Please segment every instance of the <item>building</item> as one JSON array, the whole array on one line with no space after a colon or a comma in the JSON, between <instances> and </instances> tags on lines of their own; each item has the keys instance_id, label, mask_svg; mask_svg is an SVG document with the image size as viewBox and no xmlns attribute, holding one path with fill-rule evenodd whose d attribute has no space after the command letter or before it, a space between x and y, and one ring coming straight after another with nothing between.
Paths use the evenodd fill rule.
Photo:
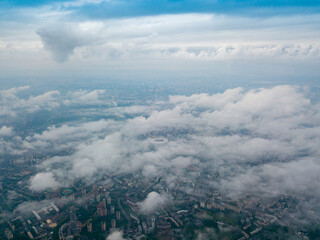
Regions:
<instances>
[{"instance_id":1,"label":"building","mask_svg":"<svg viewBox=\"0 0 320 240\"><path fill-rule=\"evenodd\" d=\"M82 189L82 195L83 197L86 196L86 189L84 189L86 188Z\"/></svg>"},{"instance_id":2,"label":"building","mask_svg":"<svg viewBox=\"0 0 320 240\"><path fill-rule=\"evenodd\" d=\"M87 230L88 232L92 232L92 222L88 222L87 225Z\"/></svg>"},{"instance_id":3,"label":"building","mask_svg":"<svg viewBox=\"0 0 320 240\"><path fill-rule=\"evenodd\" d=\"M52 202L50 205L51 205L54 210L58 213L59 211L58 207Z\"/></svg>"},{"instance_id":4,"label":"building","mask_svg":"<svg viewBox=\"0 0 320 240\"><path fill-rule=\"evenodd\" d=\"M106 223L107 222L103 221L101 223L101 231L104 231L102 232L106 231Z\"/></svg>"},{"instance_id":5,"label":"building","mask_svg":"<svg viewBox=\"0 0 320 240\"><path fill-rule=\"evenodd\" d=\"M100 202L101 198L100 194L97 194L96 197L97 202Z\"/></svg>"},{"instance_id":6,"label":"building","mask_svg":"<svg viewBox=\"0 0 320 240\"><path fill-rule=\"evenodd\" d=\"M113 219L111 221L111 226L112 228L116 228L116 221L117 220Z\"/></svg>"},{"instance_id":7,"label":"building","mask_svg":"<svg viewBox=\"0 0 320 240\"><path fill-rule=\"evenodd\" d=\"M33 210L32 211L33 215L34 214L38 221L41 221L41 218L38 213Z\"/></svg>"},{"instance_id":8,"label":"building","mask_svg":"<svg viewBox=\"0 0 320 240\"><path fill-rule=\"evenodd\" d=\"M111 212L111 214L114 214L115 212L115 208L113 204L110 208Z\"/></svg>"},{"instance_id":9,"label":"building","mask_svg":"<svg viewBox=\"0 0 320 240\"><path fill-rule=\"evenodd\" d=\"M107 213L106 202L104 198L102 201L98 203L97 208L97 215L100 216L107 216Z\"/></svg>"},{"instance_id":10,"label":"building","mask_svg":"<svg viewBox=\"0 0 320 240\"><path fill-rule=\"evenodd\" d=\"M152 215L151 220L152 225L151 226L152 230L156 229L155 228L155 221L156 219L154 215L153 217Z\"/></svg>"},{"instance_id":11,"label":"building","mask_svg":"<svg viewBox=\"0 0 320 240\"><path fill-rule=\"evenodd\" d=\"M120 212L121 211L117 211L116 214L116 220L120 220L121 217Z\"/></svg>"},{"instance_id":12,"label":"building","mask_svg":"<svg viewBox=\"0 0 320 240\"><path fill-rule=\"evenodd\" d=\"M7 239L11 240L9 239L13 239L13 235L11 231L7 228L6 230L5 228L5 234L7 238Z\"/></svg>"}]
</instances>

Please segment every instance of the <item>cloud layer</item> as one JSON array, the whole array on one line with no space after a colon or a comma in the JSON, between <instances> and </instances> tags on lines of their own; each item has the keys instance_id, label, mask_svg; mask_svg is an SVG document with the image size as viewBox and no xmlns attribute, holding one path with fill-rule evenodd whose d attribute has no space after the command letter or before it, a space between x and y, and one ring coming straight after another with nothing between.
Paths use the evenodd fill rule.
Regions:
<instances>
[{"instance_id":1,"label":"cloud layer","mask_svg":"<svg viewBox=\"0 0 320 240\"><path fill-rule=\"evenodd\" d=\"M82 177L89 184L106 173L121 173L140 172L145 178L162 177L168 188L181 188L188 193L199 194L205 193L205 188L209 187L232 197L239 197L249 194L262 197L272 197L284 194L290 195L303 200L314 209L317 205L315 200L320 197L319 184L320 106L307 98L308 89L294 86L282 85L276 87L245 90L241 88L229 89L221 93L211 94L194 94L190 96L178 95L170 97L167 101L155 102L141 106L123 107L99 104L94 108L90 108L88 115L81 113L87 116L92 115L93 111L104 112L108 115L120 112L127 114L128 118L105 119L76 122L50 126L40 132L31 134L25 137L16 137L7 143L8 148L15 149L17 155L31 151L59 151L71 147L72 151L43 160L38 166L40 173L32 178L30 184L31 189L39 191L64 185ZM91 101L97 101L96 95L99 91L80 91L60 96L59 104L76 108ZM160 194L153 192L141 205L142 212L149 212L165 202ZM35 183L40 179L43 184L37 188ZM157 205L149 207L149 202ZM10 90L6 96L16 90ZM15 113L16 108L9 108ZM107 106L112 108L105 112ZM68 169L68 180L65 176ZM20 154L16 149L21 149Z\"/></svg>"},{"instance_id":2,"label":"cloud layer","mask_svg":"<svg viewBox=\"0 0 320 240\"><path fill-rule=\"evenodd\" d=\"M42 27L37 32L43 42L45 49L51 52L56 61L61 62L65 61L78 49L75 57L89 58L96 57L100 59L107 58L111 60L119 58L127 60L141 58L163 59L161 58L196 60L226 60L244 58L253 59L287 59L296 60L319 59L320 55L319 45L317 40L319 36L316 32L308 33L308 39L300 33L306 29L301 28L295 33L288 25L288 21L296 21L313 29L318 16L311 16L307 19L299 17L270 18L262 19L253 23L253 19L244 17L228 17L223 15L203 14L185 14L183 15L170 15L122 19L93 21L63 24L59 23ZM278 23L277 27L273 27L276 20Z\"/></svg>"}]
</instances>

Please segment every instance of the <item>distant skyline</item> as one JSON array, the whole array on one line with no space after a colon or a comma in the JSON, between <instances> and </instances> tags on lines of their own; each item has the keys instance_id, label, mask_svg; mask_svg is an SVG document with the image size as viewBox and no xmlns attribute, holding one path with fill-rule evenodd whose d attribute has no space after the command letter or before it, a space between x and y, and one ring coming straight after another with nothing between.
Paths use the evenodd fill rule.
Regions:
<instances>
[{"instance_id":1,"label":"distant skyline","mask_svg":"<svg viewBox=\"0 0 320 240\"><path fill-rule=\"evenodd\" d=\"M21 85L21 81L34 81L74 81L94 79L160 81L173 80L210 81L222 83L226 81L241 81L242 83L263 82L295 84L318 84L320 73L319 67L320 59L320 1L220 1L170 0L156 1L138 0L134 1L104 0L88 1L84 0L70 1L44 1L0 1L0 79L3 83L3 88L15 86L11 85L13 78Z\"/></svg>"}]
</instances>

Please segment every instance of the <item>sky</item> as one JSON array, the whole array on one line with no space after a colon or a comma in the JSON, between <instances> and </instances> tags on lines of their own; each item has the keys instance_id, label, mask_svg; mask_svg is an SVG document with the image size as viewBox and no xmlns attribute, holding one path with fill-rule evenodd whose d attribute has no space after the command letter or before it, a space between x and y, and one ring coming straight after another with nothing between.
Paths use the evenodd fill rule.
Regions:
<instances>
[{"instance_id":1,"label":"sky","mask_svg":"<svg viewBox=\"0 0 320 240\"><path fill-rule=\"evenodd\" d=\"M231 1L207 0L203 1L187 0L140 0L128 1L120 0L30 1L2 1L0 3L0 79L3 89L25 84L38 85L49 82L61 86L67 83L72 85L82 82L93 82L101 79L111 81L150 81L154 82L173 81L205 81L213 83L271 83L306 84L317 85L319 80L320 36L320 1Z\"/></svg>"}]
</instances>

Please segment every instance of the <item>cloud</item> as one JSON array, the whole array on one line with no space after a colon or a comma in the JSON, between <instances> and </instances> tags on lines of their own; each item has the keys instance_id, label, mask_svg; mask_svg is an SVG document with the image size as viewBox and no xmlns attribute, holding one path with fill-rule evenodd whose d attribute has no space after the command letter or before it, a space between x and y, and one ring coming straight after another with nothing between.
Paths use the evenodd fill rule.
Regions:
<instances>
[{"instance_id":1,"label":"cloud","mask_svg":"<svg viewBox=\"0 0 320 240\"><path fill-rule=\"evenodd\" d=\"M158 194L160 193L155 192L151 192L147 195L146 199L139 203L139 208L140 212L144 214L148 214L152 213L162 207L166 204L167 204L168 200L167 196L163 195Z\"/></svg>"},{"instance_id":2,"label":"cloud","mask_svg":"<svg viewBox=\"0 0 320 240\"><path fill-rule=\"evenodd\" d=\"M59 91L50 91L40 95L36 96L32 96L28 99L19 101L21 102L19 103L23 105L19 107L24 107L28 109L28 111L32 112L37 111L44 107L50 108L54 108L58 106L59 106L58 100L57 98L59 97L60 93Z\"/></svg>"},{"instance_id":3,"label":"cloud","mask_svg":"<svg viewBox=\"0 0 320 240\"><path fill-rule=\"evenodd\" d=\"M79 9L70 5L84 4L86 12L94 7L92 2L86 6L85 1L73 2L66 8L57 3L39 8L6 9L1 16L7 16L0 19L0 54L2 81L9 83L12 78L23 79L31 70L35 77L47 75L58 78L77 75L81 78L97 79L107 74L113 79L122 79L126 78L123 74L135 70L135 74L129 76L134 79L151 78L144 72L147 68L154 79L182 78L195 79L201 75L201 79L212 79L212 75L219 79L239 79L246 82L260 79L272 81L280 80L290 83L302 79L315 82L319 72L317 65L319 58L319 15L315 9L301 15L301 8L297 8L297 14L283 14L283 9L278 12L271 10L272 14L252 14L214 13L206 10L197 12L183 11L179 12L161 11L163 14L141 14L136 15L124 14L122 4L127 5L123 0L114 5L114 1L102 1L92 16L79 17ZM70 62L58 66L52 63L51 54L57 62ZM0 109L0 115L11 114L5 109ZM120 12L111 11L112 6L121 8ZM172 2L173 6L185 5L178 2ZM98 18L98 12L108 16ZM135 10L137 4L129 3ZM102 5L108 8L102 12ZM21 71L14 71L18 66ZM175 69L171 69L174 63Z\"/></svg>"},{"instance_id":4,"label":"cloud","mask_svg":"<svg viewBox=\"0 0 320 240\"><path fill-rule=\"evenodd\" d=\"M0 145L0 149L6 147L8 152L15 151L27 152L36 149L40 152L65 150L68 146L72 148L71 152L43 160L38 166L40 173L54 172L54 181L60 185L65 184L64 169L68 168L69 181L82 178L89 184L107 173L130 173L137 172L147 178L159 178L169 189L177 188L190 194L204 195L208 186L233 198L245 196L248 192L253 196L266 198L284 194L288 194L304 201L309 209L317 206L315 199L320 197L318 173L320 166L319 162L320 110L319 104L308 99L306 90L297 86L280 85L270 88L250 89L246 90L242 88L229 89L221 93L172 96L166 101L158 103L149 103L144 106L118 107L104 111L102 107L94 108L94 111L102 111L107 118L118 112L132 115L111 120L92 121L88 120L49 127L41 132L32 134L24 138L16 138ZM141 211L146 213L152 211L154 205L149 205L149 199L158 206L166 203L166 196L154 192L141 203ZM84 96L93 91L80 91L79 97ZM68 99L71 99L72 94L68 94ZM90 115L95 112L90 108Z\"/></svg>"},{"instance_id":5,"label":"cloud","mask_svg":"<svg viewBox=\"0 0 320 240\"><path fill-rule=\"evenodd\" d=\"M47 199L39 201L26 201L21 203L14 209L13 214L19 213L18 214L30 215L34 214L32 212L33 210L37 211L42 209L45 208L50 207L53 202L58 205L61 204L66 204L70 202L72 202L72 204L76 204L81 203L82 200L80 199L72 200L71 197L67 197L63 196L63 197L56 199L51 199L49 200Z\"/></svg>"},{"instance_id":6,"label":"cloud","mask_svg":"<svg viewBox=\"0 0 320 240\"><path fill-rule=\"evenodd\" d=\"M28 201L21 203L17 206L13 212L14 214L17 212L21 214L31 215L32 214L32 210L40 210L41 208L50 206L50 202L51 203L56 200L42 200L40 201Z\"/></svg>"},{"instance_id":7,"label":"cloud","mask_svg":"<svg viewBox=\"0 0 320 240\"><path fill-rule=\"evenodd\" d=\"M2 98L13 99L17 98L16 97L16 94L19 92L30 88L30 86L23 86L21 87L17 87L6 90L2 90L0 93Z\"/></svg>"},{"instance_id":8,"label":"cloud","mask_svg":"<svg viewBox=\"0 0 320 240\"><path fill-rule=\"evenodd\" d=\"M267 59L271 58L280 59L294 59L298 60L313 59L319 59L320 55L320 46L318 43L300 44L295 44L289 43L285 44L279 43L273 42L275 43L261 44L239 44L235 43L223 44L217 44L210 46L204 47L174 48L168 49L164 49L160 52L159 50L158 54L168 57L196 60L217 60L240 59L244 58L251 59Z\"/></svg>"},{"instance_id":9,"label":"cloud","mask_svg":"<svg viewBox=\"0 0 320 240\"><path fill-rule=\"evenodd\" d=\"M43 110L50 111L59 109L59 107L86 106L94 107L95 105L114 106L118 104L113 100L107 98L106 90L100 89L96 89L91 91L87 90L75 90L62 94L56 90L48 91L38 95L29 95L32 90L28 85L23 87L13 88L0 91L0 116L6 117L7 116L13 119L19 116L23 119L27 114L31 114ZM139 112L139 106L134 106L132 107L128 107L121 109L124 115L127 111L130 115L130 111L134 112L136 108ZM104 109L104 111L113 111L118 114L121 112L111 108L109 109ZM73 111L77 110L75 107ZM80 110L78 114L81 114ZM30 91L25 90L30 89Z\"/></svg>"},{"instance_id":10,"label":"cloud","mask_svg":"<svg viewBox=\"0 0 320 240\"><path fill-rule=\"evenodd\" d=\"M69 105L70 104L83 104L90 105L106 103L101 100L102 99L106 91L102 89L95 89L97 90L89 91L85 90L81 90L70 92L69 91L70 99L65 100L65 104Z\"/></svg>"},{"instance_id":11,"label":"cloud","mask_svg":"<svg viewBox=\"0 0 320 240\"><path fill-rule=\"evenodd\" d=\"M255 164L259 165L266 161L271 162L294 162L302 152L307 151L309 155L319 154L312 139L317 135L316 124L319 117L315 112L316 110L297 88L289 86L278 86L270 89L262 89L246 91L239 89L228 90L221 94L208 95L208 94L193 95L189 97L183 96L174 96L170 98L172 108L151 112L148 117L138 117L124 122L122 128L104 138L88 144L81 144L78 151L71 158L76 176L90 176L99 169L126 171L131 171L142 169L146 176L165 175L164 168L175 174L192 164L197 164L200 168L205 167L226 175L221 180L225 180L246 173L245 165ZM138 140L138 136L150 133L156 134L164 130L169 133L188 130L195 133L177 134L175 138L170 138L168 143L161 145L155 145L150 138ZM313 125L313 135L309 130L309 124ZM183 171L176 176L182 177ZM132 157L124 159L128 155Z\"/></svg>"},{"instance_id":12,"label":"cloud","mask_svg":"<svg viewBox=\"0 0 320 240\"><path fill-rule=\"evenodd\" d=\"M0 129L0 136L12 136L13 134L13 129L12 127L2 126Z\"/></svg>"},{"instance_id":13,"label":"cloud","mask_svg":"<svg viewBox=\"0 0 320 240\"><path fill-rule=\"evenodd\" d=\"M111 232L106 239L107 240L124 240L123 235L122 237L123 233L120 231L116 230L112 232Z\"/></svg>"},{"instance_id":14,"label":"cloud","mask_svg":"<svg viewBox=\"0 0 320 240\"><path fill-rule=\"evenodd\" d=\"M88 136L89 132L96 133L108 127L109 123L109 122L104 120L100 120L98 121L86 122L75 126L63 125L59 127L52 126L47 129L40 134L35 134L32 138L28 138L28 139L33 140L33 139L38 140L53 141L57 141L62 138L70 138L68 139L81 138L81 136L89 137Z\"/></svg>"},{"instance_id":15,"label":"cloud","mask_svg":"<svg viewBox=\"0 0 320 240\"><path fill-rule=\"evenodd\" d=\"M43 172L37 174L30 179L30 186L29 188L33 191L40 192L38 191L43 191L49 189L53 190L57 189L60 185L59 182L57 182L52 172Z\"/></svg>"},{"instance_id":16,"label":"cloud","mask_svg":"<svg viewBox=\"0 0 320 240\"><path fill-rule=\"evenodd\" d=\"M72 25L68 24L61 23L58 25L54 25L43 27L37 30L37 34L40 36L45 49L52 53L54 60L58 62L63 62L67 61L69 57L73 54L75 49L79 47L92 44L97 42L97 39L90 37L91 33L82 28L82 29L77 26Z\"/></svg>"},{"instance_id":17,"label":"cloud","mask_svg":"<svg viewBox=\"0 0 320 240\"><path fill-rule=\"evenodd\" d=\"M221 61L245 59L269 59L310 60L319 59L320 55L319 34L315 31L319 20L318 15L269 17L256 19L248 16L232 16L203 13L191 13L187 14L174 14L108 19L63 22L58 20L55 25L46 25L37 30L45 49L51 53L57 62L64 62L74 55L73 61L95 61L96 63L107 62L111 60L120 60L121 64L135 60L142 60L146 58L154 60L177 59L210 61L211 60ZM291 29L294 22L295 30Z\"/></svg>"},{"instance_id":18,"label":"cloud","mask_svg":"<svg viewBox=\"0 0 320 240\"><path fill-rule=\"evenodd\" d=\"M30 88L28 85L23 87L13 88L6 90L0 91L0 102L3 106L2 110L8 112L11 116L15 116L17 110L20 110L30 112L35 112L41 109L50 109L58 107L60 104L59 100L60 92L56 90L46 92L42 94L35 96L29 96L29 98L20 98L19 93ZM1 107L0 109L0 116L1 114Z\"/></svg>"},{"instance_id":19,"label":"cloud","mask_svg":"<svg viewBox=\"0 0 320 240\"><path fill-rule=\"evenodd\" d=\"M302 193L306 197L313 196L316 190L319 195L316 185L310 184L314 181L319 181L320 179L317 173L320 169L320 166L317 159L306 157L298 160L292 161L285 163L269 163L248 169L242 174L222 181L222 189L228 189L232 196L233 194L237 195L240 193L244 194L249 192L250 193L267 195L266 197L278 196L285 192L288 194L296 196L297 194Z\"/></svg>"}]
</instances>

